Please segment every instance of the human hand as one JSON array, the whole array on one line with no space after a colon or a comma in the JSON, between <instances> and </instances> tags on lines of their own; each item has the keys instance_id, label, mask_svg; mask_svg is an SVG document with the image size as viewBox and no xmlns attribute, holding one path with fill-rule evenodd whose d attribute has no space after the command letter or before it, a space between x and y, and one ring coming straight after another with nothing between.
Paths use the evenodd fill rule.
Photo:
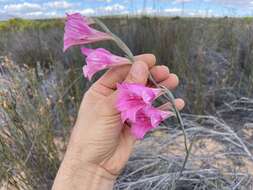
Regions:
<instances>
[{"instance_id":1,"label":"human hand","mask_svg":"<svg viewBox=\"0 0 253 190\"><path fill-rule=\"evenodd\" d=\"M73 130L65 157L55 181L54 189L73 189L74 186L77 189L91 189L91 185L96 182L99 187L99 181L103 180L106 187L112 188L113 183L128 160L136 141L130 132L129 125L122 124L120 114L115 107L117 95L116 84L124 81L131 83L147 84L149 72L157 82L173 90L178 84L178 79L176 75L169 73L168 67L162 66L155 66L155 57L149 53L134 57L136 62L132 65L126 65L112 68L105 73L86 93L81 104L76 124ZM184 107L184 101L181 99L175 99L176 108L181 109ZM89 178L89 187L84 188ZM94 182L96 178L98 181ZM65 185L60 186L61 183Z\"/></svg>"}]
</instances>

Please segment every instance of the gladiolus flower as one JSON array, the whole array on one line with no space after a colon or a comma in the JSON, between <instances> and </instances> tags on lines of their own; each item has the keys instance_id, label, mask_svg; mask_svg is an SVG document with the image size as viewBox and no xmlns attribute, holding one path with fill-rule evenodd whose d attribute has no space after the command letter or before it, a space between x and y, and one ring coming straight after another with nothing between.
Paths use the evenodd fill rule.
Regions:
<instances>
[{"instance_id":1,"label":"gladiolus flower","mask_svg":"<svg viewBox=\"0 0 253 190\"><path fill-rule=\"evenodd\" d=\"M101 48L96 49L82 48L81 47L81 51L86 57L86 61L87 65L84 66L83 69L84 76L91 80L92 77L95 73L104 69L110 68L114 66L122 65L126 64L130 64L130 61L126 58L115 55L111 53L105 49Z\"/></svg>"},{"instance_id":2,"label":"gladiolus flower","mask_svg":"<svg viewBox=\"0 0 253 190\"><path fill-rule=\"evenodd\" d=\"M144 106L149 105L151 106L153 100L156 98L160 91L159 89L145 87L144 85L136 84L121 83L123 84L117 84L118 94L117 108L121 113L121 117L123 122L124 122L129 119L133 121L135 121L137 111L144 107Z\"/></svg>"},{"instance_id":3,"label":"gladiolus flower","mask_svg":"<svg viewBox=\"0 0 253 190\"><path fill-rule=\"evenodd\" d=\"M162 111L156 108L148 106L147 106L137 111L135 121L131 121L130 119L129 123L131 124L131 133L138 139L143 139L144 135L152 129L158 127L160 123L171 115L170 112L168 112Z\"/></svg>"},{"instance_id":4,"label":"gladiolus flower","mask_svg":"<svg viewBox=\"0 0 253 190\"><path fill-rule=\"evenodd\" d=\"M121 112L121 116L122 122L128 122L131 126L131 131L134 136L139 139L142 139L147 132L152 129L156 127L165 119L170 115L170 112L165 112L153 107L152 104L153 100L157 97L160 92L160 89L150 88L143 85L137 84L122 83L117 85L118 92L117 109Z\"/></svg>"},{"instance_id":5,"label":"gladiolus flower","mask_svg":"<svg viewBox=\"0 0 253 190\"><path fill-rule=\"evenodd\" d=\"M67 18L65 26L64 41L64 51L65 51L70 47L76 45L86 44L111 39L111 36L103 32L101 32L90 27L89 24L88 19L84 18L81 14L77 13L67 15Z\"/></svg>"},{"instance_id":6,"label":"gladiolus flower","mask_svg":"<svg viewBox=\"0 0 253 190\"><path fill-rule=\"evenodd\" d=\"M71 17L72 21L80 22L78 21L83 20L82 23L84 21L87 25L91 25L95 23L92 18L87 17L83 17L80 13L74 13L70 15L68 13L67 16Z\"/></svg>"}]
</instances>

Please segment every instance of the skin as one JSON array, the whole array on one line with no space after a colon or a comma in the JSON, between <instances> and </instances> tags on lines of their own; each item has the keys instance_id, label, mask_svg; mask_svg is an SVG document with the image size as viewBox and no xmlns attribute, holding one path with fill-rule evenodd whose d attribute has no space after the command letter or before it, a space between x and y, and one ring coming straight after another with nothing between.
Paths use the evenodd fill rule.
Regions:
<instances>
[{"instance_id":1,"label":"skin","mask_svg":"<svg viewBox=\"0 0 253 190\"><path fill-rule=\"evenodd\" d=\"M115 180L128 161L136 141L130 132L130 126L121 123L120 114L115 107L116 98L117 98L116 84L124 81L131 83L147 84L149 72L151 73L156 81L170 89L174 89L178 84L178 77L174 74L169 72L168 68L164 66L155 66L156 60L154 55L150 54L144 54L135 57L135 61L133 65L126 65L112 68L105 73L86 93L83 98L76 123L71 135L67 150L54 182L52 190L67 190L71 189L80 190L78 189L87 190L108 190L112 189ZM180 111L184 106L184 101L181 99L176 99L175 104Z\"/></svg>"}]
</instances>

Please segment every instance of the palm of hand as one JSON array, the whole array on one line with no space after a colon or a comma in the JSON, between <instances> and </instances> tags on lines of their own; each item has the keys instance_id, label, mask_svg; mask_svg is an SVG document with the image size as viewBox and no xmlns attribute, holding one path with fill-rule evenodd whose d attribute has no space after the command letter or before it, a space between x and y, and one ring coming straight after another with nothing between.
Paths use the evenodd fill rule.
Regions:
<instances>
[{"instance_id":1,"label":"palm of hand","mask_svg":"<svg viewBox=\"0 0 253 190\"><path fill-rule=\"evenodd\" d=\"M109 91L111 90L101 86L96 89L92 88L87 92L82 102L79 114L79 117L76 124L76 135L75 140L82 143L81 147L87 147L81 151L83 156L82 160L96 164L102 167L114 175L118 175L120 171L127 161L132 151L135 140L131 134L128 126L122 124L120 114L114 107L112 98L111 94L106 95L100 92L105 91ZM83 138L79 135L84 134L88 138Z\"/></svg>"},{"instance_id":2,"label":"palm of hand","mask_svg":"<svg viewBox=\"0 0 253 190\"><path fill-rule=\"evenodd\" d=\"M130 129L127 125L123 125L120 118L120 113L115 109L116 95L116 84L123 81L143 84L147 83L149 73L152 73L157 82L171 89L176 87L179 82L175 74L170 74L168 69L163 66L155 66L155 58L151 55L143 55L135 57L137 61L133 66L127 65L113 68L108 71L94 84L92 86L85 95L82 102L75 127L71 136L68 151L73 153L83 162L94 164L104 169L114 175L118 175L120 171L125 165L131 153L136 139L130 134ZM180 109L184 107L184 101L178 98L175 103L178 108Z\"/></svg>"}]
</instances>

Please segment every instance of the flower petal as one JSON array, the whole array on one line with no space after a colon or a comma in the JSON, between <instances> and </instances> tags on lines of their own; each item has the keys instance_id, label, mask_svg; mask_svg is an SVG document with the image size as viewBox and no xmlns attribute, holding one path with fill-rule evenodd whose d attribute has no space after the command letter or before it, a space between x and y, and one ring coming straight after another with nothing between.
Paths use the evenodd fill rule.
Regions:
<instances>
[{"instance_id":1,"label":"flower petal","mask_svg":"<svg viewBox=\"0 0 253 190\"><path fill-rule=\"evenodd\" d=\"M77 13L73 13L75 14L67 14L67 17L65 25L64 40L64 51L65 51L72 46L77 45L92 43L99 41L107 40L112 38L111 36L106 33L98 31L94 29L89 26L88 19L84 18L81 14Z\"/></svg>"},{"instance_id":2,"label":"flower petal","mask_svg":"<svg viewBox=\"0 0 253 190\"><path fill-rule=\"evenodd\" d=\"M156 97L160 91L159 89L150 88L140 84L121 83L123 84L117 84L118 96L117 103L116 107L121 113L122 122L128 122L131 126L131 131L134 136L139 139L142 139L147 132L156 127L165 119L170 116L170 112L165 112L158 109L152 106L152 102Z\"/></svg>"},{"instance_id":3,"label":"flower petal","mask_svg":"<svg viewBox=\"0 0 253 190\"><path fill-rule=\"evenodd\" d=\"M86 56L86 62L87 64L85 68L84 69L84 74L86 78L87 76L90 81L92 77L96 72L97 72L104 69L109 68L116 66L125 64L129 64L129 62L126 58L115 55L112 54L112 53L105 49L101 48L96 49L84 48L85 47L81 48L81 52Z\"/></svg>"}]
</instances>

